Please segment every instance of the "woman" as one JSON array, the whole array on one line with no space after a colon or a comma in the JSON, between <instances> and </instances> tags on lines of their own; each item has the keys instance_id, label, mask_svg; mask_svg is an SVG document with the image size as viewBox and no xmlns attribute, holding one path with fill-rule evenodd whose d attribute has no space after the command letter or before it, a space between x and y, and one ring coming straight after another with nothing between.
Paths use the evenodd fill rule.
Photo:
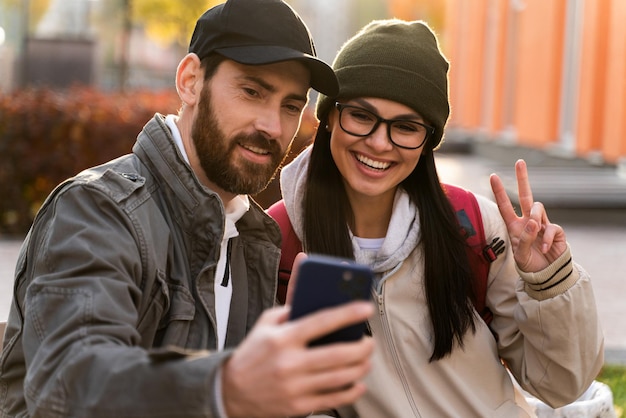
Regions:
<instances>
[{"instance_id":1,"label":"woman","mask_svg":"<svg viewBox=\"0 0 626 418\"><path fill-rule=\"evenodd\" d=\"M349 410L341 411L342 416L381 417L499 417L534 416L515 388L511 374L523 388L556 407L574 401L595 378L603 362L603 342L588 274L573 262L563 229L549 221L542 205L533 201L524 162L516 163L522 215L517 217L499 179L493 175L491 180L497 204L477 195L487 242L504 239L505 250L489 265L485 302L493 317L489 325L476 313L473 271L455 213L437 174L433 154L442 139L449 112L447 89L447 63L430 28L422 22L388 20L371 22L341 48L333 65L341 87L337 99L320 95L316 110L320 123L313 145L282 170L281 183L283 198L270 212L284 204L291 224L305 251L351 258L372 267L377 277L374 298L379 310L369 323L376 346L372 370L366 380L369 392Z\"/></svg>"}]
</instances>

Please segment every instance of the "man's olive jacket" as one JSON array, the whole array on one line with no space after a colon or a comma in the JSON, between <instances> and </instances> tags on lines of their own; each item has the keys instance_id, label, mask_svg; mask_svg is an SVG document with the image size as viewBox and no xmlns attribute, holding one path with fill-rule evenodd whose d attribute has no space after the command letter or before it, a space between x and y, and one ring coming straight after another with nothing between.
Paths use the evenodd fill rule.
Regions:
<instances>
[{"instance_id":1,"label":"man's olive jacket","mask_svg":"<svg viewBox=\"0 0 626 418\"><path fill-rule=\"evenodd\" d=\"M256 203L236 224L240 235L233 239L231 260L233 291L225 350L216 353L214 274L224 230L224 207L218 195L202 186L180 154L161 115L156 115L142 130L131 154L83 172L59 186L45 201L25 241L17 263L13 299L0 365L0 416L91 417L195 417L216 416L216 373L231 351L246 335L263 310L274 305L280 242L280 230Z\"/></svg>"}]
</instances>

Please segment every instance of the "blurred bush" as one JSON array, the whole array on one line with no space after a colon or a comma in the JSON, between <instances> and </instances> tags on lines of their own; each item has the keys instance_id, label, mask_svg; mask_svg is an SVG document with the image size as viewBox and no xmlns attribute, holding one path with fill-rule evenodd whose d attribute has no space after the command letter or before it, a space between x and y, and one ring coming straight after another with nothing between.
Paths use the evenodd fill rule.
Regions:
<instances>
[{"instance_id":1,"label":"blurred bush","mask_svg":"<svg viewBox=\"0 0 626 418\"><path fill-rule=\"evenodd\" d=\"M25 235L37 211L46 197L58 183L86 168L96 165L130 152L138 133L155 112L175 113L181 104L175 91L158 92L148 91L135 91L123 93L105 93L88 87L77 87L64 91L56 91L44 88L22 90L0 96L0 235Z\"/></svg>"},{"instance_id":2,"label":"blurred bush","mask_svg":"<svg viewBox=\"0 0 626 418\"><path fill-rule=\"evenodd\" d=\"M164 114L176 113L181 103L174 89L161 92L145 91L135 91L124 93L105 93L88 87L76 87L65 91L57 91L45 88L29 89L0 96L0 235L25 235L42 203L56 185L84 169L107 161L130 152L138 133L157 111ZM311 108L307 109L303 116L300 130L293 144L288 161L310 143L317 124ZM265 208L281 197L277 177L266 190L253 197Z\"/></svg>"}]
</instances>

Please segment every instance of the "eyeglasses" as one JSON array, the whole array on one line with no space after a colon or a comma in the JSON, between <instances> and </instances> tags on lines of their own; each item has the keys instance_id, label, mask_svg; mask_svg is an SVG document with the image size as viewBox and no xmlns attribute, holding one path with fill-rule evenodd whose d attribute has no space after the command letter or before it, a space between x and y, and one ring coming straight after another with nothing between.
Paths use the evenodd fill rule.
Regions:
<instances>
[{"instance_id":1,"label":"eyeglasses","mask_svg":"<svg viewBox=\"0 0 626 418\"><path fill-rule=\"evenodd\" d=\"M415 121L400 119L385 119L368 110L361 107L336 102L335 105L339 112L339 123L342 130L348 134L360 137L365 137L370 135L377 130L381 123L387 124L387 132L389 140L397 147L405 149L417 149L421 147L429 136L434 134L435 130L433 127Z\"/></svg>"}]
</instances>

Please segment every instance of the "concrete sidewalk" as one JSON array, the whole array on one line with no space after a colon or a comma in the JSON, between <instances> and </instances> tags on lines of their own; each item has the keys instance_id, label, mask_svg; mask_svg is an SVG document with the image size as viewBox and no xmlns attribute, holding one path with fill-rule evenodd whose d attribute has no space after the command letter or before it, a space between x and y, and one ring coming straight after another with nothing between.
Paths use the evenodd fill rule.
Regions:
<instances>
[{"instance_id":1,"label":"concrete sidewalk","mask_svg":"<svg viewBox=\"0 0 626 418\"><path fill-rule=\"evenodd\" d=\"M614 363L626 364L626 295L626 210L576 209L547 209L552 222L558 223L565 229L575 260L591 274L606 342L606 363ZM514 167L503 167L486 158L474 155L444 153L437 156L440 176L443 181L463 186L488 197L492 196L488 178L489 174L495 171L504 176L511 176ZM14 271L21 240L0 240L0 320L5 320L8 316L11 300ZM533 177L532 167L530 167L530 182L541 180Z\"/></svg>"}]
</instances>

